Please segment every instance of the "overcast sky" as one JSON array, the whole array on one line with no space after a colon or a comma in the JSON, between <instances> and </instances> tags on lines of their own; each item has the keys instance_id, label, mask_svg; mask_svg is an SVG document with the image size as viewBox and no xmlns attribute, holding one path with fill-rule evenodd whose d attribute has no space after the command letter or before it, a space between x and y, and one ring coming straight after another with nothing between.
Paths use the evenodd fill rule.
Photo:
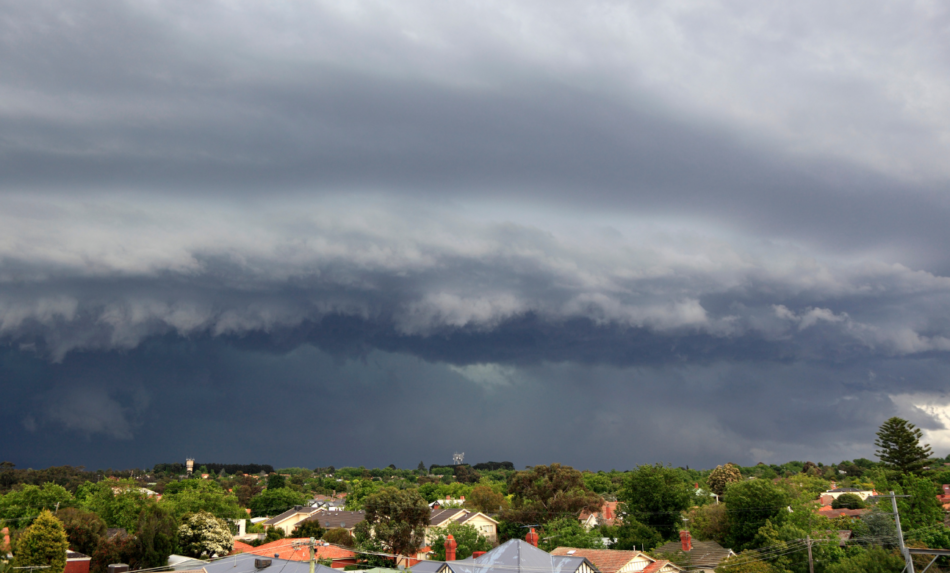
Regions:
<instances>
[{"instance_id":1,"label":"overcast sky","mask_svg":"<svg viewBox=\"0 0 950 573\"><path fill-rule=\"evenodd\" d=\"M509 460L520 466L557 462L594 470L657 462L691 467L873 457L874 431L888 416L901 415L924 428L938 455L950 454L950 70L950 7L936 1L648 2L534 0L134 1L0 0L0 429L4 457L24 468L66 464L122 468L185 460L301 466L449 463L456 450L472 462Z\"/></svg>"}]
</instances>

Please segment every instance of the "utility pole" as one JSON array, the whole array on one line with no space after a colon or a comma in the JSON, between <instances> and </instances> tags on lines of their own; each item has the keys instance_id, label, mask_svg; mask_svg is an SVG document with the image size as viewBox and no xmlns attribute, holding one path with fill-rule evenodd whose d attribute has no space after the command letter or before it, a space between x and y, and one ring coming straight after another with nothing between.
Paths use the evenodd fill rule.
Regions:
<instances>
[{"instance_id":1,"label":"utility pole","mask_svg":"<svg viewBox=\"0 0 950 573\"><path fill-rule=\"evenodd\" d=\"M890 493L895 520L897 536L898 536L900 550L905 559L905 569L910 573L915 573L912 556L906 547L901 527L898 508L895 494L892 490ZM901 496L905 498L909 496Z\"/></svg>"},{"instance_id":2,"label":"utility pole","mask_svg":"<svg viewBox=\"0 0 950 573\"><path fill-rule=\"evenodd\" d=\"M314 537L311 537L309 541L310 551L309 573L315 573L316 563L316 541Z\"/></svg>"},{"instance_id":3,"label":"utility pole","mask_svg":"<svg viewBox=\"0 0 950 573\"><path fill-rule=\"evenodd\" d=\"M812 551L812 543L810 535L806 536L808 556L809 568L809 573L814 573L814 565Z\"/></svg>"}]
</instances>

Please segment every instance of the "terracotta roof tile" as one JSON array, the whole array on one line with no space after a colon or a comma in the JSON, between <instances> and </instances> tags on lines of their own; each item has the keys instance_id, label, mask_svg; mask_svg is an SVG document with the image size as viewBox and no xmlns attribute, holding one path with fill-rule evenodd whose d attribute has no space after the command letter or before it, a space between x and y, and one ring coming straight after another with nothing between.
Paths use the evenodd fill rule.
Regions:
<instances>
[{"instance_id":1,"label":"terracotta roof tile","mask_svg":"<svg viewBox=\"0 0 950 573\"><path fill-rule=\"evenodd\" d=\"M286 538L278 540L253 548L253 553L265 557L273 557L277 554L277 558L292 561L309 561L310 553L308 545L310 538ZM316 555L317 559L333 559L350 558L356 556L355 552L334 546L322 546L318 545ZM293 542L297 542L298 548L293 547Z\"/></svg>"},{"instance_id":2,"label":"terracotta roof tile","mask_svg":"<svg viewBox=\"0 0 950 573\"><path fill-rule=\"evenodd\" d=\"M590 561L603 573L614 573L631 561L639 556L642 556L651 562L652 559L638 551L599 549L585 549L566 547L558 547L550 553L554 555L585 557Z\"/></svg>"}]
</instances>

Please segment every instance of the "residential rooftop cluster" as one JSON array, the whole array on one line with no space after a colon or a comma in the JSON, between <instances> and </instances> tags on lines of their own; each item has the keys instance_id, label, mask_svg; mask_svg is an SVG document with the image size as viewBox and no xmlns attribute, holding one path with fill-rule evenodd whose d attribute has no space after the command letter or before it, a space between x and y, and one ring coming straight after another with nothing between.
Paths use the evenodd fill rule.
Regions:
<instances>
[{"instance_id":1,"label":"residential rooftop cluster","mask_svg":"<svg viewBox=\"0 0 950 573\"><path fill-rule=\"evenodd\" d=\"M859 459L829 465L807 461L739 466L729 463L702 470L658 464L640 466L624 471L584 471L556 463L517 469L509 462L376 468L286 468L195 463L159 464L147 470L90 472L70 466L24 471L5 461L0 468L0 514L6 567L50 567L73 573L122 573L120 568L224 573L223 568L289 573L310 565L339 570L410 569L418 573L635 573L673 573L685 571L780 573L865 571L871 563L880 571L902 570L911 554L901 550L901 533L906 546L950 550L950 458L939 459L915 438L912 424L894 418L879 431L879 460ZM35 539L55 540L56 548L37 553Z\"/></svg>"}]
</instances>

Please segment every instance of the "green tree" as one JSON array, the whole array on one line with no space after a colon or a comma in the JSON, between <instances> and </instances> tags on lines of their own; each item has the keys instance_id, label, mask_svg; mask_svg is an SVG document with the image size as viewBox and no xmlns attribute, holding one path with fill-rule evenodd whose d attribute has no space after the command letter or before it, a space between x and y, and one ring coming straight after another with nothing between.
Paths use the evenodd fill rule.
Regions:
<instances>
[{"instance_id":1,"label":"green tree","mask_svg":"<svg viewBox=\"0 0 950 573\"><path fill-rule=\"evenodd\" d=\"M603 498L588 489L585 483L581 472L570 467L555 463L548 466L540 465L512 474L508 480L507 489L513 496L513 508L502 513L502 519L513 523L528 524L542 524L566 515L577 515L583 510L594 512L599 511L603 504Z\"/></svg>"},{"instance_id":2,"label":"green tree","mask_svg":"<svg viewBox=\"0 0 950 573\"><path fill-rule=\"evenodd\" d=\"M200 512L187 517L179 527L178 532L178 543L181 551L186 555L198 558L202 557L223 556L228 554L233 547L233 538L227 523L206 512Z\"/></svg>"},{"instance_id":3,"label":"green tree","mask_svg":"<svg viewBox=\"0 0 950 573\"><path fill-rule=\"evenodd\" d=\"M276 473L269 476L267 480L267 489L278 489L287 487L286 483L286 479L281 475Z\"/></svg>"},{"instance_id":4,"label":"green tree","mask_svg":"<svg viewBox=\"0 0 950 573\"><path fill-rule=\"evenodd\" d=\"M236 519L244 517L246 513L241 509L237 497L227 492L216 482L209 480L184 480L176 483L176 488L166 487L161 503L166 506L179 520L185 515L202 511L210 513L216 517L224 519ZM187 484L182 487L177 484Z\"/></svg>"},{"instance_id":5,"label":"green tree","mask_svg":"<svg viewBox=\"0 0 950 573\"><path fill-rule=\"evenodd\" d=\"M584 482L588 489L596 493L601 494L607 493L613 490L613 484L609 476L603 472L593 473L588 472L583 474Z\"/></svg>"},{"instance_id":6,"label":"green tree","mask_svg":"<svg viewBox=\"0 0 950 573\"><path fill-rule=\"evenodd\" d=\"M326 531L317 520L306 520L297 524L294 529L292 536L296 538L308 538L321 539L326 532Z\"/></svg>"},{"instance_id":7,"label":"green tree","mask_svg":"<svg viewBox=\"0 0 950 573\"><path fill-rule=\"evenodd\" d=\"M423 461L420 461L416 471L420 472L427 473L426 467Z\"/></svg>"},{"instance_id":8,"label":"green tree","mask_svg":"<svg viewBox=\"0 0 950 573\"><path fill-rule=\"evenodd\" d=\"M46 566L49 573L63 573L66 565L66 554L68 547L68 539L61 522L54 517L50 511L44 509L30 527L17 538L14 554L13 567Z\"/></svg>"},{"instance_id":9,"label":"green tree","mask_svg":"<svg viewBox=\"0 0 950 573\"><path fill-rule=\"evenodd\" d=\"M932 526L943 521L944 513L937 496L940 491L930 479L908 474L902 477L900 485L894 485L895 493L902 493L911 497L901 498L897 500L901 521L901 526L904 531ZM884 507L889 509L889 503Z\"/></svg>"},{"instance_id":10,"label":"green tree","mask_svg":"<svg viewBox=\"0 0 950 573\"><path fill-rule=\"evenodd\" d=\"M110 528L123 528L130 532L134 531L140 514L145 507L156 502L150 499L136 488L110 481L105 481L96 483L87 482L77 489L77 498L83 508L94 512L102 518Z\"/></svg>"},{"instance_id":11,"label":"green tree","mask_svg":"<svg viewBox=\"0 0 950 573\"><path fill-rule=\"evenodd\" d=\"M545 523L540 534L541 540L538 547L549 552L560 546L579 548L598 549L604 549L601 533L596 529L587 531L576 518L568 516Z\"/></svg>"},{"instance_id":12,"label":"green tree","mask_svg":"<svg viewBox=\"0 0 950 573\"><path fill-rule=\"evenodd\" d=\"M486 485L479 485L474 487L470 493L466 496L465 506L484 513L492 513L502 511L509 506L508 501L505 496Z\"/></svg>"},{"instance_id":13,"label":"green tree","mask_svg":"<svg viewBox=\"0 0 950 573\"><path fill-rule=\"evenodd\" d=\"M124 563L129 565L132 570L138 567L137 561L140 549L135 537L130 535L117 535L111 538L103 538L91 556L90 573L107 573L109 564Z\"/></svg>"},{"instance_id":14,"label":"green tree","mask_svg":"<svg viewBox=\"0 0 950 573\"><path fill-rule=\"evenodd\" d=\"M865 506L863 499L858 495L851 493L845 493L834 499L831 505L833 509L863 509Z\"/></svg>"},{"instance_id":15,"label":"green tree","mask_svg":"<svg viewBox=\"0 0 950 573\"><path fill-rule=\"evenodd\" d=\"M361 479L356 479L348 484L348 493L345 503L345 509L349 511L355 511L363 508L363 502L369 496L377 492L380 487L378 483L371 480Z\"/></svg>"},{"instance_id":16,"label":"green tree","mask_svg":"<svg viewBox=\"0 0 950 573\"><path fill-rule=\"evenodd\" d=\"M479 533L473 525L450 522L446 527L431 528L430 545L435 553L432 559L441 561L445 559L445 542L448 535L452 535L457 544L456 553L456 559L466 559L476 551L490 551L492 546L491 542Z\"/></svg>"},{"instance_id":17,"label":"green tree","mask_svg":"<svg viewBox=\"0 0 950 573\"><path fill-rule=\"evenodd\" d=\"M355 545L355 541L351 533L347 529L341 528L331 528L322 536L323 540L334 545L338 545L346 547L352 547Z\"/></svg>"},{"instance_id":18,"label":"green tree","mask_svg":"<svg viewBox=\"0 0 950 573\"><path fill-rule=\"evenodd\" d=\"M169 556L176 551L178 539L178 523L174 515L168 510L160 505L150 504L144 508L139 517L135 533L138 557L137 564L139 568L153 568L167 565Z\"/></svg>"},{"instance_id":19,"label":"green tree","mask_svg":"<svg viewBox=\"0 0 950 573\"><path fill-rule=\"evenodd\" d=\"M264 542L268 543L282 539L285 537L284 533L282 529L277 527L268 527L265 531Z\"/></svg>"},{"instance_id":20,"label":"green tree","mask_svg":"<svg viewBox=\"0 0 950 573\"><path fill-rule=\"evenodd\" d=\"M304 495L287 488L272 489L268 488L258 495L250 500L249 506L252 511L252 515L256 517L271 516L277 515L297 505L302 505L306 500Z\"/></svg>"},{"instance_id":21,"label":"green tree","mask_svg":"<svg viewBox=\"0 0 950 573\"><path fill-rule=\"evenodd\" d=\"M55 515L62 523L71 547L81 553L91 556L106 532L107 525L98 515L92 512L76 508L67 508L58 510Z\"/></svg>"},{"instance_id":22,"label":"green tree","mask_svg":"<svg viewBox=\"0 0 950 573\"><path fill-rule=\"evenodd\" d=\"M921 446L922 431L907 421L893 416L881 425L874 445L878 448L876 455L887 468L898 471L904 474L915 473L920 473L933 453L928 443Z\"/></svg>"},{"instance_id":23,"label":"green tree","mask_svg":"<svg viewBox=\"0 0 950 573\"><path fill-rule=\"evenodd\" d=\"M788 494L769 480L755 479L729 484L725 495L729 525L729 536L726 540L731 548L736 551L752 547L751 543L760 529L769 521L777 525L781 525L791 500Z\"/></svg>"},{"instance_id":24,"label":"green tree","mask_svg":"<svg viewBox=\"0 0 950 573\"><path fill-rule=\"evenodd\" d=\"M624 503L622 511L637 521L654 529L664 538L673 538L681 527L681 513L690 507L692 495L688 484L684 482L676 470L668 466L657 464L640 466L627 474L623 487L618 494L618 500Z\"/></svg>"},{"instance_id":25,"label":"green tree","mask_svg":"<svg viewBox=\"0 0 950 573\"><path fill-rule=\"evenodd\" d=\"M723 465L718 465L711 473L708 479L710 490L720 496L724 494L728 485L742 480L742 476L738 467L731 463Z\"/></svg>"},{"instance_id":26,"label":"green tree","mask_svg":"<svg viewBox=\"0 0 950 573\"><path fill-rule=\"evenodd\" d=\"M44 509L53 510L69 507L75 505L74 496L61 486L54 483L49 482L39 486L26 484L0 497L0 519L9 520L20 520L37 515Z\"/></svg>"},{"instance_id":27,"label":"green tree","mask_svg":"<svg viewBox=\"0 0 950 573\"><path fill-rule=\"evenodd\" d=\"M771 564L761 558L763 557L756 551L751 551L744 551L736 556L727 558L720 563L715 569L715 573L779 573Z\"/></svg>"},{"instance_id":28,"label":"green tree","mask_svg":"<svg viewBox=\"0 0 950 573\"><path fill-rule=\"evenodd\" d=\"M866 550L857 550L851 555L837 563L831 564L825 568L826 573L901 573L906 566L903 557L894 550L889 550L879 547L872 547Z\"/></svg>"},{"instance_id":29,"label":"green tree","mask_svg":"<svg viewBox=\"0 0 950 573\"><path fill-rule=\"evenodd\" d=\"M728 517L725 504L719 503L692 508L689 513L689 528L693 536L700 540L705 541L711 540L721 544L725 543L729 530Z\"/></svg>"},{"instance_id":30,"label":"green tree","mask_svg":"<svg viewBox=\"0 0 950 573\"><path fill-rule=\"evenodd\" d=\"M365 523L372 525L375 538L380 541L389 554L409 555L415 552L422 544L425 538L425 528L429 524L430 510L424 499L415 490L400 490L389 487L367 497L364 502Z\"/></svg>"},{"instance_id":31,"label":"green tree","mask_svg":"<svg viewBox=\"0 0 950 573\"><path fill-rule=\"evenodd\" d=\"M628 515L619 527L615 527L614 533L616 537L616 542L611 545L610 549L630 550L635 549L650 551L663 543L664 539L655 529L639 522Z\"/></svg>"}]
</instances>

